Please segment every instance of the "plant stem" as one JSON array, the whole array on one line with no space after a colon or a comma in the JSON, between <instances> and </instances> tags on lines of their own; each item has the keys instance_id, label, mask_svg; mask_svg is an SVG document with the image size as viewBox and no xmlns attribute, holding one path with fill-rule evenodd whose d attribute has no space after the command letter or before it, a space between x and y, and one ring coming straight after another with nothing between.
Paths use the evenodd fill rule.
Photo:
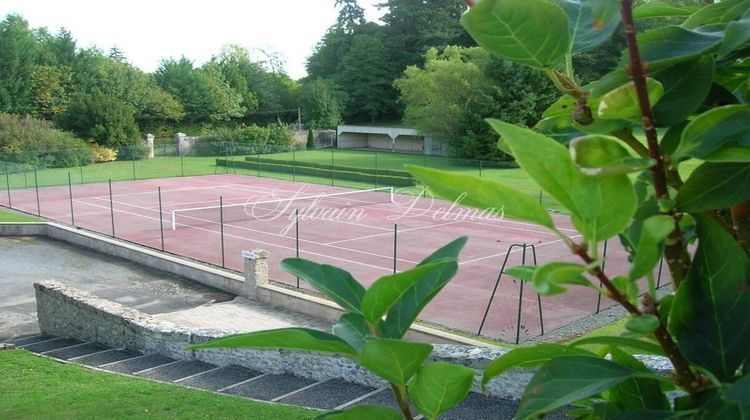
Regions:
<instances>
[{"instance_id":1,"label":"plant stem","mask_svg":"<svg viewBox=\"0 0 750 420\"><path fill-rule=\"evenodd\" d=\"M644 146L632 133L629 129L622 129L611 132L611 134L621 140L625 143L634 151L641 157L649 157L650 155L649 149Z\"/></svg>"},{"instance_id":2,"label":"plant stem","mask_svg":"<svg viewBox=\"0 0 750 420\"><path fill-rule=\"evenodd\" d=\"M609 297L621 304L631 315L636 316L642 315L642 312L634 305L629 301L604 273L599 266L593 267L593 273L600 281L609 293ZM587 265L593 263L594 259L589 255L584 246L577 244L573 244L571 248L573 252L581 258Z\"/></svg>"},{"instance_id":3,"label":"plant stem","mask_svg":"<svg viewBox=\"0 0 750 420\"><path fill-rule=\"evenodd\" d=\"M646 80L646 68L641 59L636 37L636 33L632 10L632 0L620 0L621 6L621 14L630 61L627 70L635 86L643 126L647 141L650 156L656 163L651 169L656 198L663 200L669 200L669 191L667 185L665 160L660 152L653 114L649 101ZM681 230L678 226L679 218L673 208L665 213L672 216L675 221L675 228L668 239L665 249L665 257L670 269L675 290L686 276L691 260Z\"/></svg>"},{"instance_id":4,"label":"plant stem","mask_svg":"<svg viewBox=\"0 0 750 420\"><path fill-rule=\"evenodd\" d=\"M405 419L409 420L413 420L413 416L409 407L408 403L405 398L400 387L392 383L391 382L391 387L394 395L401 410L404 415Z\"/></svg>"}]
</instances>

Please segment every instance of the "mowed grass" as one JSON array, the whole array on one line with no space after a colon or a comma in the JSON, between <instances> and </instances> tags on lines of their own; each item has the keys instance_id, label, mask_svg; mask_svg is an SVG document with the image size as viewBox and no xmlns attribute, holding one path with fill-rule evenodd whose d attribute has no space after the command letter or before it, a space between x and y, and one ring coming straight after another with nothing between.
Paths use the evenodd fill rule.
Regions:
<instances>
[{"instance_id":1,"label":"mowed grass","mask_svg":"<svg viewBox=\"0 0 750 420\"><path fill-rule=\"evenodd\" d=\"M0 222L38 222L42 220L37 217L27 215L5 210L0 209Z\"/></svg>"},{"instance_id":2,"label":"mowed grass","mask_svg":"<svg viewBox=\"0 0 750 420\"><path fill-rule=\"evenodd\" d=\"M20 419L139 418L160 419L165 418L276 419L311 419L321 413L315 410L253 401L129 377L93 371L77 365L65 364L37 356L24 350L0 351L0 370L3 374L0 378L0 419Z\"/></svg>"}]
</instances>

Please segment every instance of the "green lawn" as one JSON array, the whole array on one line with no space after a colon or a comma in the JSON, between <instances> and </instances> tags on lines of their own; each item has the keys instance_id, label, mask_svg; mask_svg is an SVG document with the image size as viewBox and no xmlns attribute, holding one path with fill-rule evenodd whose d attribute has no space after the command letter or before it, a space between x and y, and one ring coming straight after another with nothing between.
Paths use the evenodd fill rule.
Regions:
<instances>
[{"instance_id":1,"label":"green lawn","mask_svg":"<svg viewBox=\"0 0 750 420\"><path fill-rule=\"evenodd\" d=\"M43 419L47 418L64 419L95 418L161 418L302 419L314 418L320 412L302 408L258 402L134 378L93 371L77 365L65 364L34 355L24 350L0 351L0 370L3 374L0 378L0 419Z\"/></svg>"},{"instance_id":2,"label":"green lawn","mask_svg":"<svg viewBox=\"0 0 750 420\"><path fill-rule=\"evenodd\" d=\"M10 211L0 209L0 222L37 222L42 220L33 216L29 216Z\"/></svg>"}]
</instances>

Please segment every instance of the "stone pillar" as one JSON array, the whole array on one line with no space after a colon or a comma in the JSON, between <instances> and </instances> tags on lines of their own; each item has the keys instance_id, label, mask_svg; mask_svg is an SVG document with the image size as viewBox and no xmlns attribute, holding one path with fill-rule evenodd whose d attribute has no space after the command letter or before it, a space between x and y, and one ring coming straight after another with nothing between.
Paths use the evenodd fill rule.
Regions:
<instances>
[{"instance_id":1,"label":"stone pillar","mask_svg":"<svg viewBox=\"0 0 750 420\"><path fill-rule=\"evenodd\" d=\"M189 146L186 134L178 132L174 134L173 138L176 144L178 155L181 156L185 155L189 151Z\"/></svg>"},{"instance_id":2,"label":"stone pillar","mask_svg":"<svg viewBox=\"0 0 750 420\"><path fill-rule=\"evenodd\" d=\"M149 160L154 158L154 135L149 133L150 134L146 134L143 145L147 148L148 152L148 156Z\"/></svg>"},{"instance_id":3,"label":"stone pillar","mask_svg":"<svg viewBox=\"0 0 750 420\"><path fill-rule=\"evenodd\" d=\"M248 298L255 299L257 294L256 290L258 286L267 284L269 283L268 268L268 252L264 250L242 250L242 256L244 261L245 283L243 289L243 295Z\"/></svg>"},{"instance_id":4,"label":"stone pillar","mask_svg":"<svg viewBox=\"0 0 750 420\"><path fill-rule=\"evenodd\" d=\"M432 155L433 153L433 137L430 135L425 135L423 141L423 154L428 155Z\"/></svg>"}]
</instances>

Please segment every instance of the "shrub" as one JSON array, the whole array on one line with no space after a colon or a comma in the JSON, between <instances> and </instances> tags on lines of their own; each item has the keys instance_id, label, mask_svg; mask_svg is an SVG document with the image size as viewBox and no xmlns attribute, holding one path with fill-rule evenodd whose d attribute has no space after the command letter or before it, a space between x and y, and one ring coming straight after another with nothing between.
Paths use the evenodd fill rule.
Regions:
<instances>
[{"instance_id":1,"label":"shrub","mask_svg":"<svg viewBox=\"0 0 750 420\"><path fill-rule=\"evenodd\" d=\"M90 163L90 150L88 145L82 140L69 133L54 129L50 122L29 117L21 117L13 115L0 113L0 160L42 167L65 167L83 165Z\"/></svg>"},{"instance_id":2,"label":"shrub","mask_svg":"<svg viewBox=\"0 0 750 420\"><path fill-rule=\"evenodd\" d=\"M109 147L133 146L138 144L140 137L138 127L134 118L134 110L128 105L112 97L98 93L93 94L83 94L75 96L66 111L57 119L60 126L82 137L94 139L97 144Z\"/></svg>"},{"instance_id":3,"label":"shrub","mask_svg":"<svg viewBox=\"0 0 750 420\"><path fill-rule=\"evenodd\" d=\"M113 149L98 145L99 144L92 143L91 145L92 161L96 163L105 162L110 162L116 160L117 156L117 151Z\"/></svg>"},{"instance_id":4,"label":"shrub","mask_svg":"<svg viewBox=\"0 0 750 420\"><path fill-rule=\"evenodd\" d=\"M306 149L310 150L315 149L314 136L312 128L308 129L308 130L306 146Z\"/></svg>"}]
</instances>

